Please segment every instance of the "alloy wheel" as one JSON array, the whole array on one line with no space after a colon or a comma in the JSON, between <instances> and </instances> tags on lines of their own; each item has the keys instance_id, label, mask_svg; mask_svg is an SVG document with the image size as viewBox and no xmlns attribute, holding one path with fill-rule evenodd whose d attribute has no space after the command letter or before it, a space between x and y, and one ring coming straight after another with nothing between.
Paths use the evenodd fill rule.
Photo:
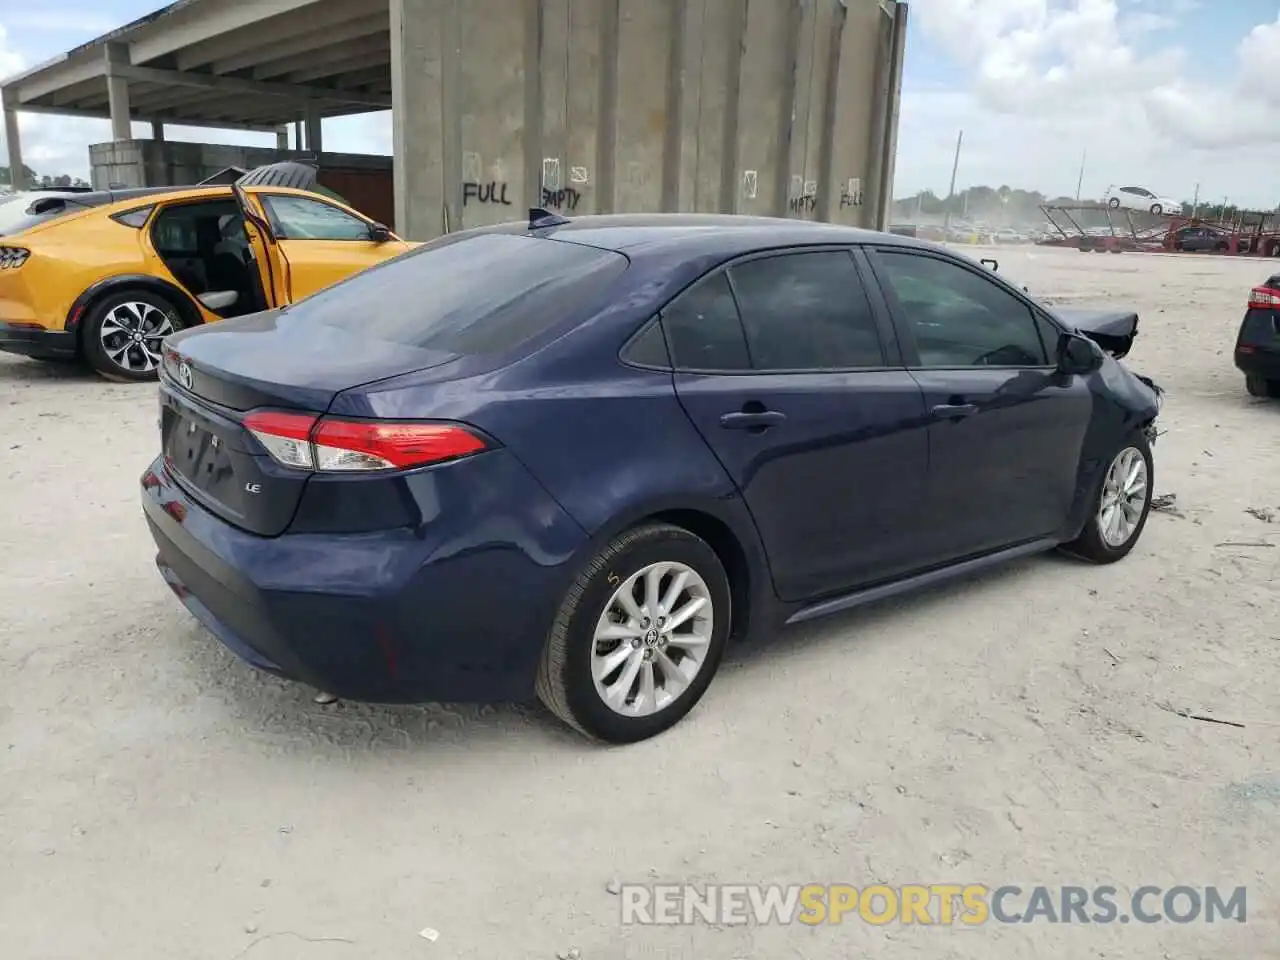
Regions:
<instances>
[{"instance_id":1,"label":"alloy wheel","mask_svg":"<svg viewBox=\"0 0 1280 960\"><path fill-rule=\"evenodd\" d=\"M112 307L101 322L99 336L102 348L108 359L123 371L134 374L155 372L161 362L161 346L163 339L175 332L175 326L167 313L155 305L139 301L127 301Z\"/></svg>"},{"instance_id":2,"label":"alloy wheel","mask_svg":"<svg viewBox=\"0 0 1280 960\"><path fill-rule=\"evenodd\" d=\"M686 690L705 664L713 636L714 612L710 589L700 574L687 564L669 562L647 565L619 585L604 608L594 631L591 655L591 671L596 691L603 703L617 714L629 717L644 717L663 711Z\"/></svg>"},{"instance_id":3,"label":"alloy wheel","mask_svg":"<svg viewBox=\"0 0 1280 960\"><path fill-rule=\"evenodd\" d=\"M1125 447L1114 459L1105 477L1097 517L1099 531L1105 543L1112 548L1121 548L1130 540L1141 521L1148 494L1148 467L1142 454L1136 447Z\"/></svg>"}]
</instances>

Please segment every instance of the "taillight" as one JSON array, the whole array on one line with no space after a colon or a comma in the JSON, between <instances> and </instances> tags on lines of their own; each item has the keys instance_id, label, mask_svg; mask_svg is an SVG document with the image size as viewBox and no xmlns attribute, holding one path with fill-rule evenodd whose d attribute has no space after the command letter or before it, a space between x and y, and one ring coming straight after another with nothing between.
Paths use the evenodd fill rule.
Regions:
<instances>
[{"instance_id":1,"label":"taillight","mask_svg":"<svg viewBox=\"0 0 1280 960\"><path fill-rule=\"evenodd\" d=\"M30 251L24 248L8 246L0 246L0 270L7 269L15 269L20 267L26 262L30 255Z\"/></svg>"},{"instance_id":2,"label":"taillight","mask_svg":"<svg viewBox=\"0 0 1280 960\"><path fill-rule=\"evenodd\" d=\"M1248 305L1248 309L1280 309L1280 290L1266 285L1253 288L1250 294Z\"/></svg>"},{"instance_id":3,"label":"taillight","mask_svg":"<svg viewBox=\"0 0 1280 960\"><path fill-rule=\"evenodd\" d=\"M487 443L465 427L453 423L366 421L318 417L314 415L274 411L260 411L247 415L243 423L276 461L285 466L324 472L363 472L407 469L465 457L487 449Z\"/></svg>"}]
</instances>

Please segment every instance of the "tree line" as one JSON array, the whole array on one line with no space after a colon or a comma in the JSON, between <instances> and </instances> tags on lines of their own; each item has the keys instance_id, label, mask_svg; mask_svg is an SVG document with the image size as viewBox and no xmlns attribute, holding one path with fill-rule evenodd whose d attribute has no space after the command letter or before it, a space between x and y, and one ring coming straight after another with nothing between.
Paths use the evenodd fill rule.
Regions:
<instances>
[{"instance_id":1,"label":"tree line","mask_svg":"<svg viewBox=\"0 0 1280 960\"><path fill-rule=\"evenodd\" d=\"M38 188L80 187L89 187L89 183L80 178L74 178L68 175L41 175L24 164L23 169L23 181L14 188L20 190ZM0 187L7 187L12 186L12 178L10 169L7 164L0 166Z\"/></svg>"}]
</instances>

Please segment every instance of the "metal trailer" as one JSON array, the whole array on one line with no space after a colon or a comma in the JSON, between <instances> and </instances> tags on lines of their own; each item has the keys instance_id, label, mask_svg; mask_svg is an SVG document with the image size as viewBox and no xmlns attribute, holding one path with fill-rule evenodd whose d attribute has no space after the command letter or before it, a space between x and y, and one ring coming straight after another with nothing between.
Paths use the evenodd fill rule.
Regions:
<instances>
[{"instance_id":1,"label":"metal trailer","mask_svg":"<svg viewBox=\"0 0 1280 960\"><path fill-rule=\"evenodd\" d=\"M1187 227L1205 227L1221 234L1222 242L1211 253L1222 255L1240 255L1280 257L1280 212L1240 211L1235 217L1224 220L1190 217L1179 214L1154 214L1122 208L1114 209L1102 204L1082 204L1069 206L1041 205L1041 211L1060 236L1040 241L1042 245L1072 247L1084 252L1171 252L1179 249L1178 235Z\"/></svg>"}]
</instances>

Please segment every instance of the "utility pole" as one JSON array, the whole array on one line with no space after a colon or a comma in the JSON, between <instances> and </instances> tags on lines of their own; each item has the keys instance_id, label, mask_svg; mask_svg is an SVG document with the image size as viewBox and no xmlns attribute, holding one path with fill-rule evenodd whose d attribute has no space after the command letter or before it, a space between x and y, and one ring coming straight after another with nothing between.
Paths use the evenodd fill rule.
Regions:
<instances>
[{"instance_id":1,"label":"utility pole","mask_svg":"<svg viewBox=\"0 0 1280 960\"><path fill-rule=\"evenodd\" d=\"M1082 185L1087 155L1087 147L1082 152L1076 195L1076 202L1080 202L1082 190Z\"/></svg>"},{"instance_id":2,"label":"utility pole","mask_svg":"<svg viewBox=\"0 0 1280 960\"><path fill-rule=\"evenodd\" d=\"M1191 215L1192 219L1196 219L1198 212L1198 201L1200 189L1200 183L1196 183L1193 199L1193 209Z\"/></svg>"},{"instance_id":3,"label":"utility pole","mask_svg":"<svg viewBox=\"0 0 1280 960\"><path fill-rule=\"evenodd\" d=\"M960 130L957 139L950 182L944 219L944 229L949 227L951 218L951 204L955 191L955 184L963 138L963 130Z\"/></svg>"}]
</instances>

